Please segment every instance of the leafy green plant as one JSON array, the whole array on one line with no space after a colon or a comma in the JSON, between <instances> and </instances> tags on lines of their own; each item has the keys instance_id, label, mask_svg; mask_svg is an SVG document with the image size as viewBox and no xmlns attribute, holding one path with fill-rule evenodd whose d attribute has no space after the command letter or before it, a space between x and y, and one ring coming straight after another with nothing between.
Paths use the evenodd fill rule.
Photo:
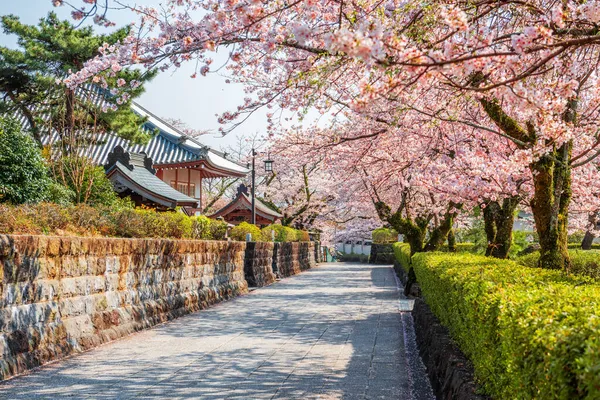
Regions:
<instances>
[{"instance_id":1,"label":"leafy green plant","mask_svg":"<svg viewBox=\"0 0 600 400\"><path fill-rule=\"evenodd\" d=\"M211 223L212 221L211 219L205 216L196 216L192 218L192 238L197 239L212 239Z\"/></svg>"},{"instance_id":2,"label":"leafy green plant","mask_svg":"<svg viewBox=\"0 0 600 400\"><path fill-rule=\"evenodd\" d=\"M245 222L243 222L231 229L231 239L239 241L246 241L246 234L250 233L252 237L251 241L258 242L264 241L263 235L259 227L255 225Z\"/></svg>"},{"instance_id":3,"label":"leafy green plant","mask_svg":"<svg viewBox=\"0 0 600 400\"><path fill-rule=\"evenodd\" d=\"M214 240L225 240L227 235L228 225L226 222L217 220L211 220L210 229L211 234L211 238Z\"/></svg>"},{"instance_id":4,"label":"leafy green plant","mask_svg":"<svg viewBox=\"0 0 600 400\"><path fill-rule=\"evenodd\" d=\"M49 188L52 182L48 174L48 169L42 156L41 151L32 138L26 133L22 132L17 122L11 119L0 118L0 202L10 202L16 204L40 202L47 197Z\"/></svg>"},{"instance_id":5,"label":"leafy green plant","mask_svg":"<svg viewBox=\"0 0 600 400\"><path fill-rule=\"evenodd\" d=\"M569 272L576 275L586 276L596 279L600 279L600 250L591 250L569 249L569 253L571 264ZM518 257L516 260L520 265L526 266L532 268L538 268L539 252L536 252Z\"/></svg>"},{"instance_id":6,"label":"leafy green plant","mask_svg":"<svg viewBox=\"0 0 600 400\"><path fill-rule=\"evenodd\" d=\"M270 241L274 235L275 242L288 242L297 241L297 235L296 230L290 227L275 224L262 228L263 238Z\"/></svg>"},{"instance_id":7,"label":"leafy green plant","mask_svg":"<svg viewBox=\"0 0 600 400\"><path fill-rule=\"evenodd\" d=\"M478 250L478 245L474 243L464 243L460 242L462 243L455 243L455 248L457 253L465 252L476 253ZM439 251L441 251L448 252L449 250L448 245L444 245L440 247Z\"/></svg>"},{"instance_id":8,"label":"leafy green plant","mask_svg":"<svg viewBox=\"0 0 600 400\"><path fill-rule=\"evenodd\" d=\"M597 317L597 311L600 306L600 285L581 277L567 276L558 271L521 266L513 261L495 259L471 254L419 253L412 257L412 265L425 300L433 312L449 330L453 338L474 364L477 379L486 393L498 399L596 399L600 385L598 369L600 362L599 340L600 332L600 321Z\"/></svg>"},{"instance_id":9,"label":"leafy green plant","mask_svg":"<svg viewBox=\"0 0 600 400\"><path fill-rule=\"evenodd\" d=\"M274 242L285 242L306 241L310 241L310 237L308 231L298 230L290 227L277 224L273 224L265 227L262 230L263 238L267 241L271 241L274 236Z\"/></svg>"},{"instance_id":10,"label":"leafy green plant","mask_svg":"<svg viewBox=\"0 0 600 400\"><path fill-rule=\"evenodd\" d=\"M379 244L383 244L392 243L396 242L398 238L398 233L394 229L381 227L373 230L372 235L372 239L373 243Z\"/></svg>"},{"instance_id":11,"label":"leafy green plant","mask_svg":"<svg viewBox=\"0 0 600 400\"><path fill-rule=\"evenodd\" d=\"M393 244L393 249L395 258L398 264L408 273L410 269L411 263L411 253L410 244L406 243L397 242Z\"/></svg>"}]
</instances>

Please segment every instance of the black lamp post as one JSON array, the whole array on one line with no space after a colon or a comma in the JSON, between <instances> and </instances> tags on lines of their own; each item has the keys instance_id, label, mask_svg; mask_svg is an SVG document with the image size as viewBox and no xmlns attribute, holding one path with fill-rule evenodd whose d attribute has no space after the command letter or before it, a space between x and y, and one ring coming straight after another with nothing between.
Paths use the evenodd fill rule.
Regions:
<instances>
[{"instance_id":1,"label":"black lamp post","mask_svg":"<svg viewBox=\"0 0 600 400\"><path fill-rule=\"evenodd\" d=\"M252 165L251 176L252 180L251 191L252 200L251 221L252 224L256 225L255 197L255 156L258 154L253 147L252 150ZM265 171L270 173L273 172L273 165L274 161L270 159L269 155L265 161L264 159L264 165Z\"/></svg>"}]
</instances>

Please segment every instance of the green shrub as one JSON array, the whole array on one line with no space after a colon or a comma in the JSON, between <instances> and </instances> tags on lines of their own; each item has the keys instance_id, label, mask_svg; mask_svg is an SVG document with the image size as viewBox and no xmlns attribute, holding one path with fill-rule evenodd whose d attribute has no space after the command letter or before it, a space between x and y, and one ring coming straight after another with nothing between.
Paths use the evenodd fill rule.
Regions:
<instances>
[{"instance_id":1,"label":"green shrub","mask_svg":"<svg viewBox=\"0 0 600 400\"><path fill-rule=\"evenodd\" d=\"M568 248L571 249L580 249L581 251L581 242L577 243L568 243ZM600 243L593 243L591 247L595 250L600 250Z\"/></svg>"},{"instance_id":2,"label":"green shrub","mask_svg":"<svg viewBox=\"0 0 600 400\"><path fill-rule=\"evenodd\" d=\"M54 175L59 182L72 193L70 200L75 203L83 203L95 206L112 206L120 199L119 195L115 192L111 182L106 176L104 168L96 165L88 158L80 156L62 156L52 164L52 170Z\"/></svg>"},{"instance_id":3,"label":"green shrub","mask_svg":"<svg viewBox=\"0 0 600 400\"><path fill-rule=\"evenodd\" d=\"M310 237L308 232L277 224L273 224L265 227L262 229L262 233L264 240L271 241L274 235L275 242L287 242L306 241L310 241Z\"/></svg>"},{"instance_id":4,"label":"green shrub","mask_svg":"<svg viewBox=\"0 0 600 400\"><path fill-rule=\"evenodd\" d=\"M569 249L569 253L571 261L570 273L583 276L587 276L596 279L600 279L600 251L596 250L585 250ZM537 269L539 257L539 252L535 252L530 254L518 257L516 261L521 265Z\"/></svg>"},{"instance_id":5,"label":"green shrub","mask_svg":"<svg viewBox=\"0 0 600 400\"><path fill-rule=\"evenodd\" d=\"M449 330L453 338L474 364L477 379L486 393L497 399L597 399L600 386L600 319L597 315L600 304L600 286L579 277L565 276L558 271L524 267L512 261L467 254L419 253L412 258L412 264L424 297L434 313Z\"/></svg>"},{"instance_id":6,"label":"green shrub","mask_svg":"<svg viewBox=\"0 0 600 400\"><path fill-rule=\"evenodd\" d=\"M231 236L232 240L242 241L246 241L246 234L250 233L252 237L251 241L258 242L264 241L263 235L259 227L255 225L246 222L242 222L231 230Z\"/></svg>"},{"instance_id":7,"label":"green shrub","mask_svg":"<svg viewBox=\"0 0 600 400\"><path fill-rule=\"evenodd\" d=\"M43 158L41 151L29 134L22 132L18 123L11 119L0 118L0 202L8 202L16 204L40 202L45 199L51 182L48 169Z\"/></svg>"},{"instance_id":8,"label":"green shrub","mask_svg":"<svg viewBox=\"0 0 600 400\"><path fill-rule=\"evenodd\" d=\"M191 236L193 239L214 240L223 240L226 238L227 226L226 222L208 218L209 217L203 216L196 216L191 218L192 222L192 231Z\"/></svg>"},{"instance_id":9,"label":"green shrub","mask_svg":"<svg viewBox=\"0 0 600 400\"><path fill-rule=\"evenodd\" d=\"M396 242L398 238L398 233L394 229L381 227L383 228L378 228L372 231L372 239L373 243L379 244L383 244L392 243Z\"/></svg>"},{"instance_id":10,"label":"green shrub","mask_svg":"<svg viewBox=\"0 0 600 400\"><path fill-rule=\"evenodd\" d=\"M72 190L65 186L57 182L52 181L49 186L47 192L45 196L44 201L51 203L57 204L63 206L67 206L73 204L75 198L75 194Z\"/></svg>"},{"instance_id":11,"label":"green shrub","mask_svg":"<svg viewBox=\"0 0 600 400\"><path fill-rule=\"evenodd\" d=\"M192 239L212 239L212 235L211 224L212 220L205 216L196 216L192 218Z\"/></svg>"},{"instance_id":12,"label":"green shrub","mask_svg":"<svg viewBox=\"0 0 600 400\"><path fill-rule=\"evenodd\" d=\"M303 230L296 230L296 233L297 241L302 242L306 242L310 241L310 236L308 232Z\"/></svg>"},{"instance_id":13,"label":"green shrub","mask_svg":"<svg viewBox=\"0 0 600 400\"><path fill-rule=\"evenodd\" d=\"M214 240L225 240L227 235L228 225L225 221L213 220L211 220L210 228L211 238Z\"/></svg>"},{"instance_id":14,"label":"green shrub","mask_svg":"<svg viewBox=\"0 0 600 400\"><path fill-rule=\"evenodd\" d=\"M411 264L411 251L409 243L395 242L393 246L394 255L396 260L407 273L409 272Z\"/></svg>"},{"instance_id":15,"label":"green shrub","mask_svg":"<svg viewBox=\"0 0 600 400\"><path fill-rule=\"evenodd\" d=\"M457 253L464 252L470 252L474 253L478 251L477 245L473 243L455 243L455 248ZM448 252L449 250L448 246L449 245L445 244L444 245L440 247L439 251L441 251Z\"/></svg>"},{"instance_id":16,"label":"green shrub","mask_svg":"<svg viewBox=\"0 0 600 400\"><path fill-rule=\"evenodd\" d=\"M272 232L274 232L274 236L275 242L290 242L297 241L297 234L295 229L285 226L276 224L270 225L262 229L262 233L264 238L269 241L272 240Z\"/></svg>"},{"instance_id":17,"label":"green shrub","mask_svg":"<svg viewBox=\"0 0 600 400\"><path fill-rule=\"evenodd\" d=\"M585 235L585 231L577 231L568 235L568 243L571 244L580 245L582 242Z\"/></svg>"}]
</instances>

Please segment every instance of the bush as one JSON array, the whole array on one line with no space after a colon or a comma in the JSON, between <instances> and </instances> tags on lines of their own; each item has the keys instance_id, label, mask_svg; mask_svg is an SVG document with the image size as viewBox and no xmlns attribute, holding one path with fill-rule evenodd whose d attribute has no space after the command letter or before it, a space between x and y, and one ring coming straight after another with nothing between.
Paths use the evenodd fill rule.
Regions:
<instances>
[{"instance_id":1,"label":"bush","mask_svg":"<svg viewBox=\"0 0 600 400\"><path fill-rule=\"evenodd\" d=\"M191 217L192 221L192 232L191 236L193 239L216 240L223 240L226 238L227 226L226 222L208 218L209 217L203 216Z\"/></svg>"},{"instance_id":2,"label":"bush","mask_svg":"<svg viewBox=\"0 0 600 400\"><path fill-rule=\"evenodd\" d=\"M297 241L298 237L296 230L290 227L274 224L275 225L270 225L262 229L263 237L268 241L272 240L272 231L274 234L275 242L290 242Z\"/></svg>"},{"instance_id":3,"label":"bush","mask_svg":"<svg viewBox=\"0 0 600 400\"><path fill-rule=\"evenodd\" d=\"M372 233L372 239L373 243L380 244L395 243L398 239L398 233L394 229L388 228L382 228L384 227L375 229Z\"/></svg>"},{"instance_id":4,"label":"bush","mask_svg":"<svg viewBox=\"0 0 600 400\"><path fill-rule=\"evenodd\" d=\"M411 264L411 252L410 245L407 243L397 242L393 244L393 249L395 258L398 263L408 274Z\"/></svg>"},{"instance_id":5,"label":"bush","mask_svg":"<svg viewBox=\"0 0 600 400\"><path fill-rule=\"evenodd\" d=\"M112 183L106 176L104 168L100 166L96 166L91 160L85 157L72 155L70 156L62 156L52 164L52 170L57 180L72 193L71 202L78 203L83 203L95 206L112 206L118 201L120 197L114 190Z\"/></svg>"},{"instance_id":6,"label":"bush","mask_svg":"<svg viewBox=\"0 0 600 400\"><path fill-rule=\"evenodd\" d=\"M581 251L581 242L579 243L568 243L568 248L571 249L580 249ZM592 249L596 250L600 250L600 243L593 243L592 245Z\"/></svg>"},{"instance_id":7,"label":"bush","mask_svg":"<svg viewBox=\"0 0 600 400\"><path fill-rule=\"evenodd\" d=\"M412 258L412 265L424 297L434 313L449 330L453 338L473 363L478 381L486 393L497 399L597 399L600 385L600 319L596 317L600 304L600 285L554 271L521 266L514 262L467 254L419 253Z\"/></svg>"},{"instance_id":8,"label":"bush","mask_svg":"<svg viewBox=\"0 0 600 400\"><path fill-rule=\"evenodd\" d=\"M596 279L600 279L600 251L596 250L583 250L569 249L569 253L571 261L570 273L583 276L587 276ZM526 266L532 268L538 268L539 252L536 252L518 257L516 260L520 265Z\"/></svg>"},{"instance_id":9,"label":"bush","mask_svg":"<svg viewBox=\"0 0 600 400\"><path fill-rule=\"evenodd\" d=\"M0 234L36 234L94 236L109 236L135 238L143 238L147 237L160 238L215 240L225 240L229 224L223 221L210 219L206 216L190 217L180 212L159 212L149 208L136 208L129 198L119 199L110 206L93 206L85 204L67 205L67 206L51 203L26 204L18 206L0 203ZM247 233L251 233L254 241L264 241L265 239L259 227L244 222L233 229L231 236L233 240L245 241ZM308 240L308 233L281 226L279 237L287 241Z\"/></svg>"},{"instance_id":10,"label":"bush","mask_svg":"<svg viewBox=\"0 0 600 400\"><path fill-rule=\"evenodd\" d=\"M274 234L275 242L287 242L306 241L310 241L310 237L307 231L298 230L293 228L276 224L275 224L264 227L262 230L262 234L265 241L271 241L273 236L272 235L272 231Z\"/></svg>"},{"instance_id":11,"label":"bush","mask_svg":"<svg viewBox=\"0 0 600 400\"><path fill-rule=\"evenodd\" d=\"M196 216L192 218L192 239L212 239L211 223L211 219L205 216Z\"/></svg>"},{"instance_id":12,"label":"bush","mask_svg":"<svg viewBox=\"0 0 600 400\"><path fill-rule=\"evenodd\" d=\"M296 240L300 242L306 242L310 241L310 236L308 232L306 231L300 230L296 230Z\"/></svg>"},{"instance_id":13,"label":"bush","mask_svg":"<svg viewBox=\"0 0 600 400\"><path fill-rule=\"evenodd\" d=\"M258 226L246 222L242 222L231 230L231 236L232 240L242 241L246 241L246 234L250 233L252 237L252 242L259 242L264 241L262 232Z\"/></svg>"},{"instance_id":14,"label":"bush","mask_svg":"<svg viewBox=\"0 0 600 400\"><path fill-rule=\"evenodd\" d=\"M228 228L228 224L224 221L215 220L211 220L210 230L212 239L215 240L226 240L227 232Z\"/></svg>"},{"instance_id":15,"label":"bush","mask_svg":"<svg viewBox=\"0 0 600 400\"><path fill-rule=\"evenodd\" d=\"M49 177L49 172L42 155L41 151L29 134L22 132L18 123L11 119L0 119L0 202L7 202L18 204L39 202L46 198L48 189L52 181Z\"/></svg>"},{"instance_id":16,"label":"bush","mask_svg":"<svg viewBox=\"0 0 600 400\"><path fill-rule=\"evenodd\" d=\"M466 252L470 252L474 253L478 251L478 246L474 243L455 243L455 248L457 253ZM440 247L439 251L449 252L449 248L447 244L444 244L444 245Z\"/></svg>"}]
</instances>

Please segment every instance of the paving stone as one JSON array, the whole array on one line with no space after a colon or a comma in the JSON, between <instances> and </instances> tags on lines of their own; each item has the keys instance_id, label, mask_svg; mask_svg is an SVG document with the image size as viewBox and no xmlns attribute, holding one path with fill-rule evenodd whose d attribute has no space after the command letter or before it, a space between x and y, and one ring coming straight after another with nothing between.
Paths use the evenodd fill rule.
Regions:
<instances>
[{"instance_id":1,"label":"paving stone","mask_svg":"<svg viewBox=\"0 0 600 400\"><path fill-rule=\"evenodd\" d=\"M423 370L411 371L412 376L419 374L419 379L409 380L404 344L403 323L397 307L400 295L390 266L336 263L325 264L228 302L133 335L61 362L43 367L27 375L0 384L0 399L49 399L72 398L124 399L137 398L160 399L392 399L413 400L411 382L428 382ZM419 392L431 393L429 387L419 388Z\"/></svg>"}]
</instances>

